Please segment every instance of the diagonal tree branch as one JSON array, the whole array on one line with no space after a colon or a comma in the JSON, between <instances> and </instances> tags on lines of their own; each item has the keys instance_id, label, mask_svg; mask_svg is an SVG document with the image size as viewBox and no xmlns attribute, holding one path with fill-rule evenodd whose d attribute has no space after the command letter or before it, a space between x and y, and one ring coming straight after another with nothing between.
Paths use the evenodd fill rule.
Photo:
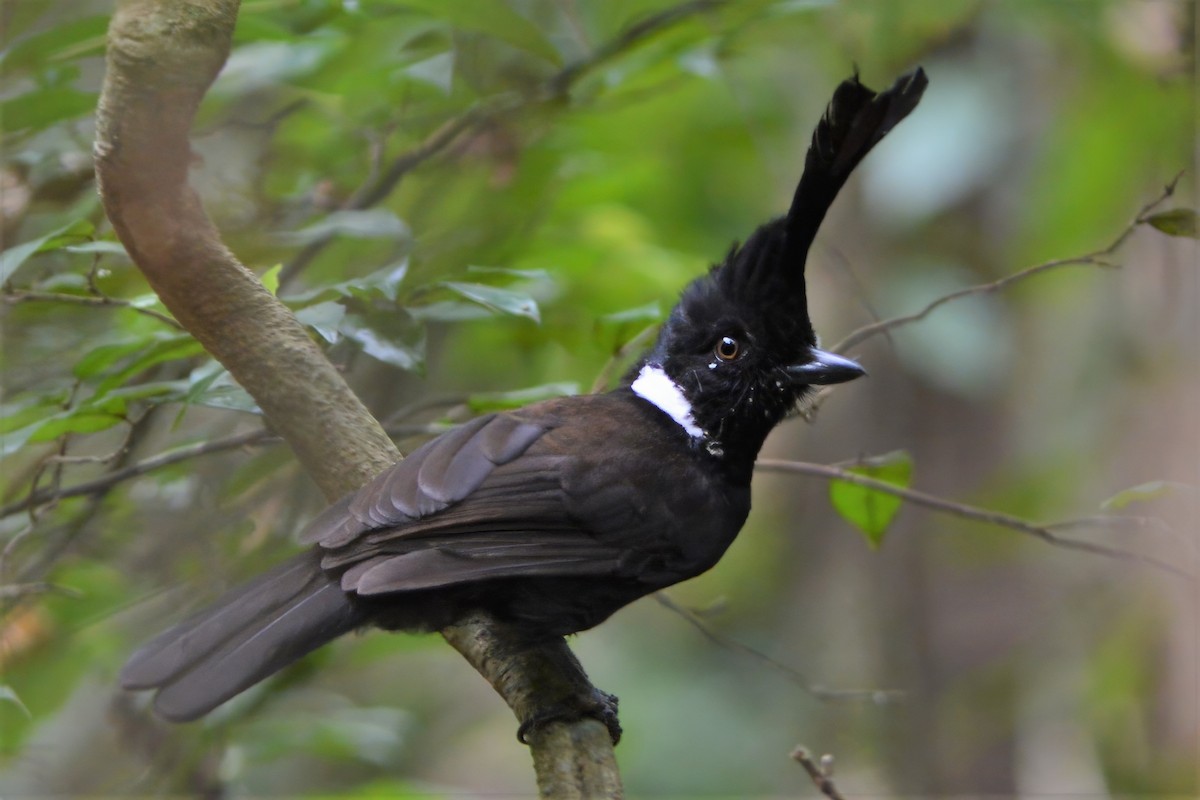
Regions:
<instances>
[{"instance_id":1,"label":"diagonal tree branch","mask_svg":"<svg viewBox=\"0 0 1200 800\"><path fill-rule=\"evenodd\" d=\"M109 31L108 69L97 113L96 168L104 207L128 252L175 318L212 353L253 397L326 495L334 498L354 489L398 458L394 445L293 316L225 246L186 179L191 153L188 135L196 107L227 57L238 6L237 0L197 0L169 5L148 0L126 0L119 5Z\"/></svg>"},{"instance_id":2,"label":"diagonal tree branch","mask_svg":"<svg viewBox=\"0 0 1200 800\"><path fill-rule=\"evenodd\" d=\"M291 314L225 246L186 178L191 156L189 136L197 106L228 56L239 0L121 0L109 28L106 75L98 109L95 154L98 181L105 209L128 253L176 319L204 345L254 398L275 431L292 447L302 465L330 500L357 488L400 456L390 439ZM580 668L567 674L561 665L575 662L562 639L540 647L520 647L487 618L476 616L444 634L497 690L521 720L529 720L587 681ZM552 797L612 797L621 792L609 731L597 721L588 719L573 723L554 722L540 729L530 740L540 791Z\"/></svg>"}]
</instances>

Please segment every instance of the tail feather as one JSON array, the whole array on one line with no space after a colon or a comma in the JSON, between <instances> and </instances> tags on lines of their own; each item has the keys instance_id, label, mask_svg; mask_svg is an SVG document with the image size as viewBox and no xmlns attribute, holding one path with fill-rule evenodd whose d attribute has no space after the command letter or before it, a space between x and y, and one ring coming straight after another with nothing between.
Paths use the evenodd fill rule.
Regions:
<instances>
[{"instance_id":1,"label":"tail feather","mask_svg":"<svg viewBox=\"0 0 1200 800\"><path fill-rule=\"evenodd\" d=\"M321 571L313 553L304 554L225 596L211 608L152 639L130 658L119 678L126 689L158 689L154 707L165 718L177 721L193 720L318 647L364 623L363 615L337 584Z\"/></svg>"}]
</instances>

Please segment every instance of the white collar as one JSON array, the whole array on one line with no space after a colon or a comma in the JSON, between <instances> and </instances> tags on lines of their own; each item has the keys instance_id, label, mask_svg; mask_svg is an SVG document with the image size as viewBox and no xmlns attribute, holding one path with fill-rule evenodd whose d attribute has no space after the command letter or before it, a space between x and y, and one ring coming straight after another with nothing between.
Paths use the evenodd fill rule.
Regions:
<instances>
[{"instance_id":1,"label":"white collar","mask_svg":"<svg viewBox=\"0 0 1200 800\"><path fill-rule=\"evenodd\" d=\"M668 415L694 439L703 439L706 433L695 423L691 406L680 387L669 378L661 366L647 363L641 369L630 387L635 394L649 402Z\"/></svg>"}]
</instances>

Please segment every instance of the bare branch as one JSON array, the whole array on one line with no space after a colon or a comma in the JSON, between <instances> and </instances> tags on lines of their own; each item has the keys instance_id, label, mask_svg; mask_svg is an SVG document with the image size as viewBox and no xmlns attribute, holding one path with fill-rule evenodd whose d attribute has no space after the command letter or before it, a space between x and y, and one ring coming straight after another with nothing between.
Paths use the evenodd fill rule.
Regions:
<instances>
[{"instance_id":1,"label":"bare branch","mask_svg":"<svg viewBox=\"0 0 1200 800\"><path fill-rule=\"evenodd\" d=\"M832 781L832 767L833 761L831 756L822 756L820 764L816 763L812 758L808 750L802 746L798 746L791 754L792 759L798 762L807 772L815 785L821 793L831 800L845 800Z\"/></svg>"},{"instance_id":2,"label":"bare branch","mask_svg":"<svg viewBox=\"0 0 1200 800\"><path fill-rule=\"evenodd\" d=\"M881 705L901 699L903 693L896 690L870 689L832 689L813 683L798 669L783 663L752 647L718 632L694 611L677 603L664 592L660 591L654 594L654 599L665 608L677 614L692 625L712 642L727 649L739 652L773 669L814 697L823 701L846 700L867 700L877 705Z\"/></svg>"},{"instance_id":3,"label":"bare branch","mask_svg":"<svg viewBox=\"0 0 1200 800\"><path fill-rule=\"evenodd\" d=\"M204 455L230 450L271 440L278 440L275 434L265 429L259 430L177 448L112 471L98 478L55 490L38 490L17 501L0 508L0 518L48 503L70 498L94 494L108 489L122 482L174 464Z\"/></svg>"},{"instance_id":4,"label":"bare branch","mask_svg":"<svg viewBox=\"0 0 1200 800\"><path fill-rule=\"evenodd\" d=\"M1048 528L1008 514L959 503L861 475L839 467L812 463L774 459L759 459L755 468L762 470L816 476L831 480L840 480L896 496L908 502L940 512L1021 532L1057 547L1082 551L1118 560L1143 564L1188 580L1195 580L1191 572L1155 558L1136 553L1089 542L1059 536Z\"/></svg>"},{"instance_id":5,"label":"bare branch","mask_svg":"<svg viewBox=\"0 0 1200 800\"><path fill-rule=\"evenodd\" d=\"M38 506L69 498L88 495L107 490L120 483L181 462L204 456L257 445L283 442L275 433L267 429L258 429L252 431L176 448L110 472L92 480L55 490L38 490L21 499L0 508L0 518ZM397 425L388 427L388 435L398 437L441 433L444 429L435 425ZM114 453L114 457L122 454L122 450Z\"/></svg>"},{"instance_id":6,"label":"bare branch","mask_svg":"<svg viewBox=\"0 0 1200 800\"><path fill-rule=\"evenodd\" d=\"M1183 173L1174 177L1157 197L1143 206L1134 217L1110 244L1103 248L1083 255L1049 261L1029 267L994 281L969 287L938 297L918 312L871 323L852 332L831 348L835 352L843 352L878 334L922 320L939 307L948 303L965 297L998 292L1016 283L1040 274L1064 267L1085 265L1103 268L1113 268L1117 266L1106 259L1122 246L1137 228L1146 223L1151 212L1172 196Z\"/></svg>"},{"instance_id":7,"label":"bare branch","mask_svg":"<svg viewBox=\"0 0 1200 800\"><path fill-rule=\"evenodd\" d=\"M183 326L172 318L152 309L139 307L129 301L100 294L78 295L62 293L12 289L6 289L3 294L3 298L7 303L43 302L62 303L98 307L127 308L160 321L178 330L183 330Z\"/></svg>"}]
</instances>

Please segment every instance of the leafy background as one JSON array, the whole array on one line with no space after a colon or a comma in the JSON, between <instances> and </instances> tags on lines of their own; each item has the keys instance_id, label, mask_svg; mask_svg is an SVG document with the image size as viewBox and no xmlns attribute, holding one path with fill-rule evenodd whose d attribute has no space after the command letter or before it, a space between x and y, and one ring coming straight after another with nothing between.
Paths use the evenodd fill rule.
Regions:
<instances>
[{"instance_id":1,"label":"leafy background","mask_svg":"<svg viewBox=\"0 0 1200 800\"><path fill-rule=\"evenodd\" d=\"M663 3L646 0L245 0L232 56L197 119L193 179L232 249L301 315L402 445L479 411L612 381L627 361L619 352L662 317L679 288L764 220L785 210L812 127L835 84L855 69L876 89L919 62L932 78L923 106L865 164L830 214L808 268L815 322L828 343L874 319L915 312L938 296L1048 261L1105 248L1178 171L1187 170L1167 208L1190 206L1196 153L1195 3L1164 0ZM201 793L350 797L531 791L532 772L508 710L438 638L370 634L340 641L193 726L160 727L113 689L115 672L136 642L292 550L290 537L320 505L285 449L266 440L252 402L168 319L113 237L96 197L89 150L110 3L88 0L5 1L2 19L3 449L0 789L5 795ZM798 742L835 756L846 795L1195 795L1200 702L1195 578L1051 546L1015 532L906 506L880 523L879 495L834 491L823 478L760 474L751 521L718 568L668 594L726 641L718 645L655 600L641 601L574 643L597 684L620 695L626 736L617 752L630 796L791 795L814 791L787 753ZM1108 515L1071 536L1165 560L1194 575L1199 390L1196 243L1140 226L1110 261L1049 271L999 292L963 300L854 349L872 376L836 390L814 422L790 421L770 439L764 455L832 464L874 456L887 477L936 495L1042 521ZM468 115L472 126L372 203L359 202L401 156ZM639 20L673 7L693 12L647 37L605 51ZM855 531L865 512L876 523L874 540ZM864 692L822 699L813 687Z\"/></svg>"}]
</instances>

